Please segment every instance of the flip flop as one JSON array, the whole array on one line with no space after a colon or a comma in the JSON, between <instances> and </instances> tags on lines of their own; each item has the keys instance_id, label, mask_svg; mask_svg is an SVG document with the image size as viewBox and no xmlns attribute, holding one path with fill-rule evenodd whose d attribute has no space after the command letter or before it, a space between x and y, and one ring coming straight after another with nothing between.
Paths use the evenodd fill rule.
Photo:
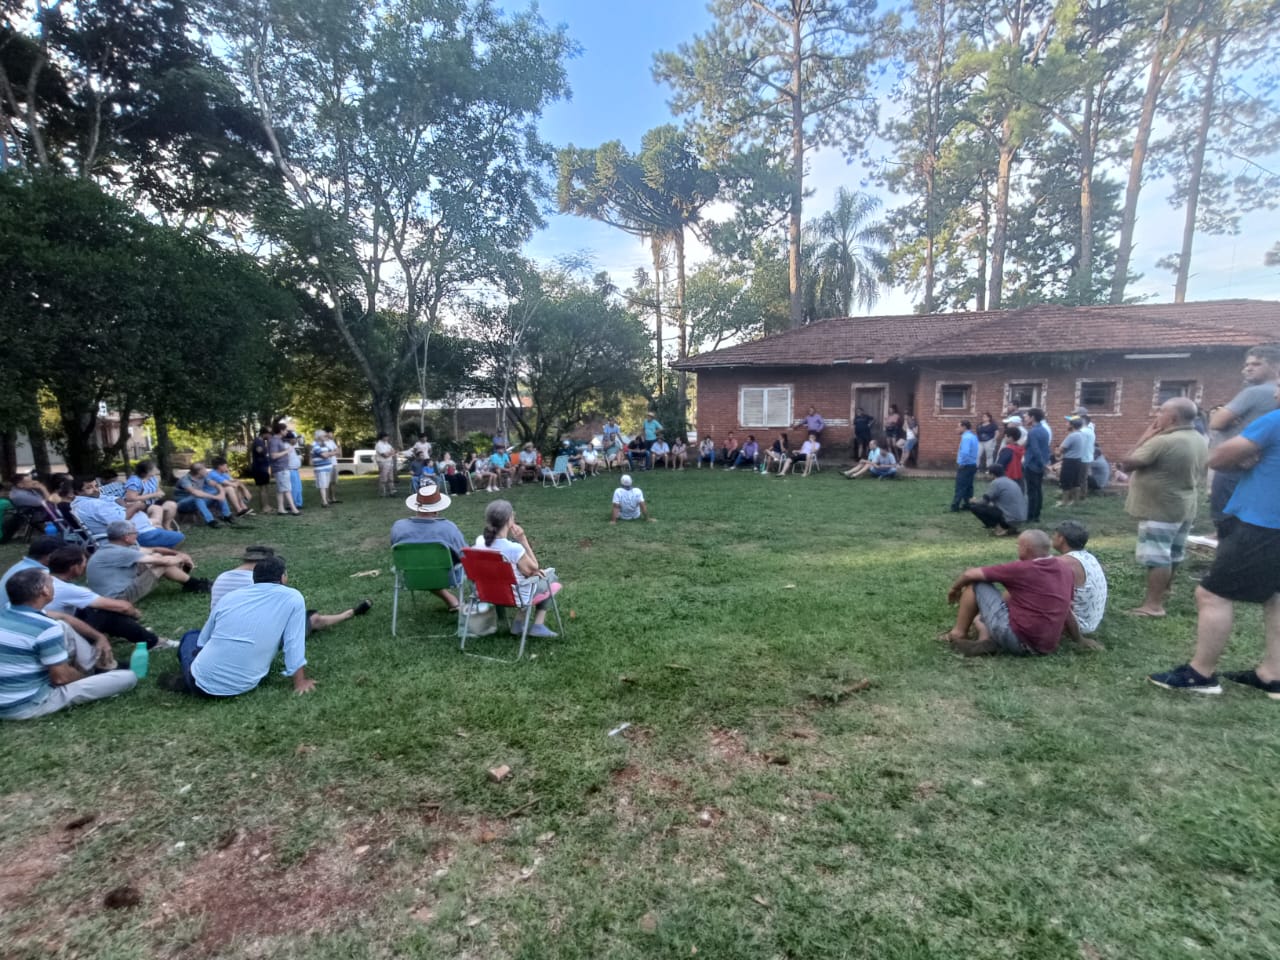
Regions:
<instances>
[{"instance_id":1,"label":"flip flop","mask_svg":"<svg viewBox=\"0 0 1280 960\"><path fill-rule=\"evenodd\" d=\"M1126 615L1157 619L1167 616L1167 613L1154 613L1137 608L1125 611Z\"/></svg>"}]
</instances>

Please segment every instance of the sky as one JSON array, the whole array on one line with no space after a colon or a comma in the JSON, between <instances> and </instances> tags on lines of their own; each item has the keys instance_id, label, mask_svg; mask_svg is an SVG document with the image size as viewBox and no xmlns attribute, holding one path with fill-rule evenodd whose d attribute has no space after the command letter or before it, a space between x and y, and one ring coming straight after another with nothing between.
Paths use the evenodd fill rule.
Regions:
<instances>
[{"instance_id":1,"label":"sky","mask_svg":"<svg viewBox=\"0 0 1280 960\"><path fill-rule=\"evenodd\" d=\"M654 52L674 49L708 27L711 19L701 0L539 0L538 7L549 24L563 23L582 51L567 64L573 99L552 105L544 114L540 127L543 137L556 146L592 147L616 138L635 151L645 130L676 121L667 104L671 91L653 82L651 68ZM1246 216L1239 236L1196 236L1188 300L1239 298L1276 299L1280 293L1280 269L1263 266L1264 253L1280 239L1280 227L1273 213L1261 212ZM651 266L647 248L640 240L617 229L583 218L554 214L526 248L527 254L544 265L568 255L588 254L624 288L630 285L635 268ZM1157 181L1146 182L1140 198L1133 269L1144 276L1127 291L1156 303L1172 301L1173 274L1154 265L1157 259L1179 248L1184 213L1166 203L1167 186ZM814 193L806 202L806 219L830 208L838 186L862 189L868 170L849 166L834 150L812 154L806 184ZM909 290L896 289L883 293L875 314L910 313L916 298ZM691 241L689 250L691 267L707 256L707 251ZM887 192L877 194L888 209L900 200ZM1264 162L1280 166L1280 153Z\"/></svg>"}]
</instances>

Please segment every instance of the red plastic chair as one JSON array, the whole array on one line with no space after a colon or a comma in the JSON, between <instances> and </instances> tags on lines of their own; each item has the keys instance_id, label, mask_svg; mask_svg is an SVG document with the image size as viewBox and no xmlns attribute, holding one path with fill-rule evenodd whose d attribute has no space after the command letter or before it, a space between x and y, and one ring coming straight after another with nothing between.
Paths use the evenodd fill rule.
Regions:
<instances>
[{"instance_id":1,"label":"red plastic chair","mask_svg":"<svg viewBox=\"0 0 1280 960\"><path fill-rule=\"evenodd\" d=\"M468 655L503 662L516 662L524 656L534 605L545 597L549 597L556 617L558 631L563 633L563 624L555 595L561 585L547 577L528 578L523 583L533 585L529 602L525 603L520 600L521 585L514 565L497 550L469 546L463 550L461 560L465 576L460 607L460 649ZM496 607L511 608L524 612L524 623L517 656L512 659L482 656L466 650L470 612L475 601L491 603Z\"/></svg>"}]
</instances>

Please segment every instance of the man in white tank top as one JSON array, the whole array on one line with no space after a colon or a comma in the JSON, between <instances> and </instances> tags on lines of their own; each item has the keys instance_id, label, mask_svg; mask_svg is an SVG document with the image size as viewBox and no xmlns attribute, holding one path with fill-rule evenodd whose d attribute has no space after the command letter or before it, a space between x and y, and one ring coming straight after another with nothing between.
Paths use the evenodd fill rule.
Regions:
<instances>
[{"instance_id":1,"label":"man in white tank top","mask_svg":"<svg viewBox=\"0 0 1280 960\"><path fill-rule=\"evenodd\" d=\"M1096 631L1104 615L1108 592L1105 573L1096 557L1085 549L1089 535L1084 523L1074 520L1065 520L1058 524L1052 536L1053 549L1061 555L1060 560L1072 569L1074 584L1072 610L1080 637L1071 637L1087 649L1104 649L1097 641L1085 636Z\"/></svg>"}]
</instances>

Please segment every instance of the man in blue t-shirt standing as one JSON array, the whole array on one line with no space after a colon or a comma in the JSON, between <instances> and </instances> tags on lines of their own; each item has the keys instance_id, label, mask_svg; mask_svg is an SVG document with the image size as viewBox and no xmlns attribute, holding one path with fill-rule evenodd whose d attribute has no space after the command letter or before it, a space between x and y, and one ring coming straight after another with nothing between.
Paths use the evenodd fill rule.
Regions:
<instances>
[{"instance_id":1,"label":"man in blue t-shirt standing","mask_svg":"<svg viewBox=\"0 0 1280 960\"><path fill-rule=\"evenodd\" d=\"M1280 409L1257 418L1237 436L1221 443L1211 452L1209 463L1213 469L1240 471L1239 482L1225 508L1225 517L1213 566L1197 588L1198 622L1196 649L1191 661L1170 671L1150 675L1149 679L1160 687L1212 694L1222 693L1215 668L1231 636L1235 602L1263 603L1266 640L1264 657L1254 670L1224 673L1229 680L1264 691L1272 700L1280 700L1280 565L1275 561L1280 555ZM1280 404L1280 386L1276 387L1275 400Z\"/></svg>"},{"instance_id":2,"label":"man in blue t-shirt standing","mask_svg":"<svg viewBox=\"0 0 1280 960\"><path fill-rule=\"evenodd\" d=\"M974 495L974 479L976 475L980 448L979 442L976 435L973 431L971 421L967 420L960 420L959 428L960 438L956 462L957 466L954 493L950 508L953 513L967 508Z\"/></svg>"}]
</instances>

